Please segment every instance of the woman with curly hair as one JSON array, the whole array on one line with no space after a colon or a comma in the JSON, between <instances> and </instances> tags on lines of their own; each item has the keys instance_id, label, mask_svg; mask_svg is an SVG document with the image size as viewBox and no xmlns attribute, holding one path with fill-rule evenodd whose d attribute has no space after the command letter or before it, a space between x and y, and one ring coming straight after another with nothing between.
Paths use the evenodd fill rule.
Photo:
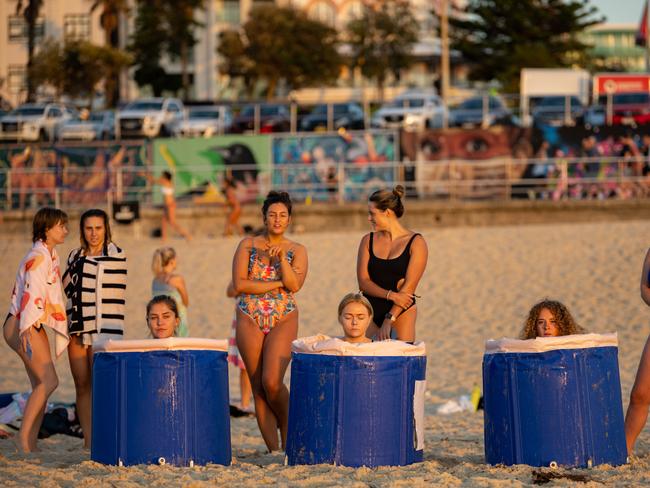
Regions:
<instances>
[{"instance_id":1,"label":"woman with curly hair","mask_svg":"<svg viewBox=\"0 0 650 488\"><path fill-rule=\"evenodd\" d=\"M585 330L577 324L566 306L559 301L545 299L533 306L529 312L528 317L520 334L520 339L533 339L539 337L553 337L585 333Z\"/></svg>"}]
</instances>

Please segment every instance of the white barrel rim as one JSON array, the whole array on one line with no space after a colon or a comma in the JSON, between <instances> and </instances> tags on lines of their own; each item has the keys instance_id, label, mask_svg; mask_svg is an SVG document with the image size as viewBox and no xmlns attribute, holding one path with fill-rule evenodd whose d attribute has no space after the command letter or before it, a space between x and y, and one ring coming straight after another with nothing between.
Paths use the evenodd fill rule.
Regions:
<instances>
[{"instance_id":1,"label":"white barrel rim","mask_svg":"<svg viewBox=\"0 0 650 488\"><path fill-rule=\"evenodd\" d=\"M220 340L203 338L184 338L172 337L164 339L119 340L108 339L99 341L93 345L93 353L116 352L143 352L165 350L208 350L228 352L228 341L225 339Z\"/></svg>"},{"instance_id":2,"label":"white barrel rim","mask_svg":"<svg viewBox=\"0 0 650 488\"><path fill-rule=\"evenodd\" d=\"M292 342L292 352L297 353L324 355L347 356L426 356L426 350L424 342L417 342L410 344L402 341L392 340L364 343L349 343L337 337L332 337L322 334L297 339Z\"/></svg>"},{"instance_id":3,"label":"white barrel rim","mask_svg":"<svg viewBox=\"0 0 650 488\"><path fill-rule=\"evenodd\" d=\"M598 334L593 333L569 335L556 337L541 337L525 340L509 338L493 339L487 339L485 346L485 354L508 353L538 353L556 350L571 349L580 349L602 347L618 347L618 341L617 332L612 333Z\"/></svg>"}]
</instances>

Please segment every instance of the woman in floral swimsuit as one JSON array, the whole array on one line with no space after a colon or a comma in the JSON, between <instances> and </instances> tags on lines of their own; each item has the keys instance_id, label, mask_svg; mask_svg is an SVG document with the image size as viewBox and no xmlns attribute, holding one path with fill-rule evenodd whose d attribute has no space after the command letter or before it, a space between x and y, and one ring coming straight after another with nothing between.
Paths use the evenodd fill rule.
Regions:
<instances>
[{"instance_id":1,"label":"woman in floral swimsuit","mask_svg":"<svg viewBox=\"0 0 650 488\"><path fill-rule=\"evenodd\" d=\"M292 204L289 195L285 192L271 191L263 203L262 212L266 230L263 235L241 240L234 257L232 283L237 296L237 320L236 333L237 345L244 361L252 386L258 425L269 451L280 449L278 433L279 428L283 447L286 442L289 392L282 380L291 358L291 342L297 337L298 323L298 310L293 294L301 289L305 279L308 265L306 249L301 245L288 239L284 235L291 221Z\"/></svg>"}]
</instances>

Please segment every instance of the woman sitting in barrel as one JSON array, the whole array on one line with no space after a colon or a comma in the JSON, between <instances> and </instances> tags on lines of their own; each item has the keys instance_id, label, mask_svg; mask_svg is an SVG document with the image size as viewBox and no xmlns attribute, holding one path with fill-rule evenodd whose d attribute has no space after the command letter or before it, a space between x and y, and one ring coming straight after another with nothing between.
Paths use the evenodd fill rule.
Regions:
<instances>
[{"instance_id":1,"label":"woman sitting in barrel","mask_svg":"<svg viewBox=\"0 0 650 488\"><path fill-rule=\"evenodd\" d=\"M349 343L364 343L371 342L370 338L366 337L367 330L372 320L373 314L373 310L369 301L360 293L347 293L338 305L338 320L344 331L344 336L340 339Z\"/></svg>"},{"instance_id":2,"label":"woman sitting in barrel","mask_svg":"<svg viewBox=\"0 0 650 488\"><path fill-rule=\"evenodd\" d=\"M158 339L163 339L175 336L180 323L180 319L176 302L172 297L165 295L158 295L148 302L146 309L146 315L147 325L153 338Z\"/></svg>"},{"instance_id":3,"label":"woman sitting in barrel","mask_svg":"<svg viewBox=\"0 0 650 488\"><path fill-rule=\"evenodd\" d=\"M377 190L369 197L368 208L368 219L372 227L373 231L363 237L359 246L357 262L357 276L359 287L371 304L374 312L373 321L367 332L368 337L380 340L390 339L392 330L395 329L397 339L411 342L415 340L415 323L416 319L415 290L424 272L427 263L428 253L426 242L422 236L404 227L399 220L404 212L403 202L404 188L400 184L392 190Z\"/></svg>"},{"instance_id":4,"label":"woman sitting in barrel","mask_svg":"<svg viewBox=\"0 0 650 488\"><path fill-rule=\"evenodd\" d=\"M534 339L538 337L553 337L585 333L585 330L577 324L566 306L558 301L545 299L533 306L529 312L528 317L520 334L520 339Z\"/></svg>"}]
</instances>

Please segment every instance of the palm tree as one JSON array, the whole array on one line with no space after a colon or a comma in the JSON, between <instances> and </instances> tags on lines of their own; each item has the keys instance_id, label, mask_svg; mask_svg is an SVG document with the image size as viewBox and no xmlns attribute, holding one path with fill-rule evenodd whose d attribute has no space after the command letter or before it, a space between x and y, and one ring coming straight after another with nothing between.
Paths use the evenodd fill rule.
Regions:
<instances>
[{"instance_id":1,"label":"palm tree","mask_svg":"<svg viewBox=\"0 0 650 488\"><path fill-rule=\"evenodd\" d=\"M121 14L128 12L128 0L94 0L90 10L91 13L101 6L102 10L100 17L100 25L104 31L105 39L105 43L106 47L119 48L119 23ZM108 76L105 81L105 90L106 96L105 103L107 107L115 106L119 96L119 87L120 73L115 71L114 76Z\"/></svg>"},{"instance_id":2,"label":"palm tree","mask_svg":"<svg viewBox=\"0 0 650 488\"><path fill-rule=\"evenodd\" d=\"M27 25L28 52L27 71L27 101L34 101L35 97L35 88L31 72L35 48L36 38L36 23L41 9L43 5L43 0L27 0L27 2L19 0L16 7L16 15L22 14Z\"/></svg>"}]
</instances>

